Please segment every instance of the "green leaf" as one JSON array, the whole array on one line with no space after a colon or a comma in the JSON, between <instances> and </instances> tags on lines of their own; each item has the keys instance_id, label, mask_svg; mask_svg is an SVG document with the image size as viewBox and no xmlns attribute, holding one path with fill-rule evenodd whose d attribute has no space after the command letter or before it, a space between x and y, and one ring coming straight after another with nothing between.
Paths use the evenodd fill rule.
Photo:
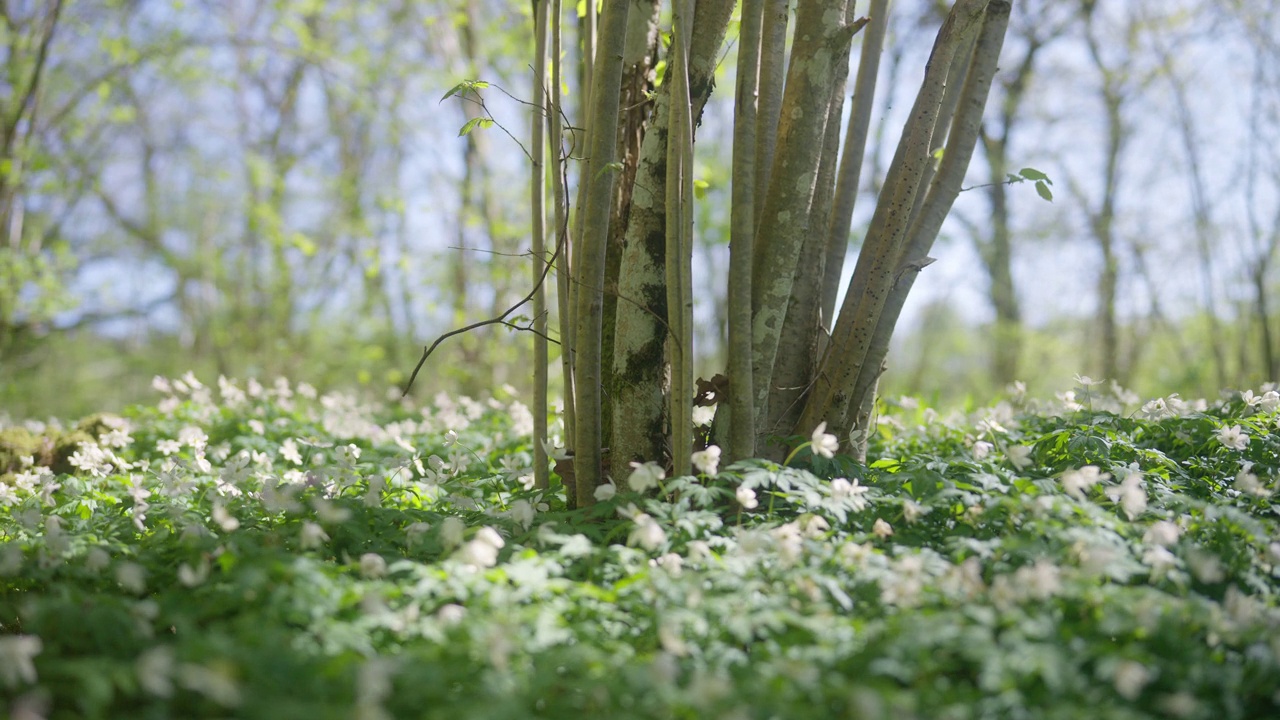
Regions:
<instances>
[{"instance_id":1,"label":"green leaf","mask_svg":"<svg viewBox=\"0 0 1280 720\"><path fill-rule=\"evenodd\" d=\"M699 179L695 179L693 183L694 196L698 199L703 199L709 186L709 182Z\"/></svg>"},{"instance_id":2,"label":"green leaf","mask_svg":"<svg viewBox=\"0 0 1280 720\"><path fill-rule=\"evenodd\" d=\"M1047 184L1046 181L1037 181L1035 184L1035 188L1040 197L1047 201L1052 202L1053 198L1052 193Z\"/></svg>"},{"instance_id":3,"label":"green leaf","mask_svg":"<svg viewBox=\"0 0 1280 720\"><path fill-rule=\"evenodd\" d=\"M490 82L479 80L463 80L450 89L442 98L440 102L444 101L455 95L470 92L475 92L490 87Z\"/></svg>"},{"instance_id":4,"label":"green leaf","mask_svg":"<svg viewBox=\"0 0 1280 720\"><path fill-rule=\"evenodd\" d=\"M1033 168L1024 168L1019 171L1019 173L1022 177L1029 180L1046 181L1051 182L1046 174Z\"/></svg>"},{"instance_id":5,"label":"green leaf","mask_svg":"<svg viewBox=\"0 0 1280 720\"><path fill-rule=\"evenodd\" d=\"M469 134L478 127L485 128L492 126L495 122L489 118L473 118L465 123L460 130L458 136L461 137Z\"/></svg>"}]
</instances>

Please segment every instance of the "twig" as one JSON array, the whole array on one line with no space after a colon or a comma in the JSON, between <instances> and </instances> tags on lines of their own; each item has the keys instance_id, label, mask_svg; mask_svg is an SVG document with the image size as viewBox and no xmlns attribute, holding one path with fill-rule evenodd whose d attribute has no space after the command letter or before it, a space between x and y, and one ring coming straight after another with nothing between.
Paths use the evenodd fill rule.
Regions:
<instances>
[{"instance_id":1,"label":"twig","mask_svg":"<svg viewBox=\"0 0 1280 720\"><path fill-rule=\"evenodd\" d=\"M519 329L526 329L533 333L532 328L524 328L509 322L507 318L518 309L532 300L537 291L543 284L561 250L561 244L557 244L556 250L544 267L538 281L525 297L517 303L509 308L499 316L476 322L440 335L431 345L424 348L424 352L414 369L401 396L406 397L411 389L417 375L428 358L443 341L449 338L487 325L500 324Z\"/></svg>"}]
</instances>

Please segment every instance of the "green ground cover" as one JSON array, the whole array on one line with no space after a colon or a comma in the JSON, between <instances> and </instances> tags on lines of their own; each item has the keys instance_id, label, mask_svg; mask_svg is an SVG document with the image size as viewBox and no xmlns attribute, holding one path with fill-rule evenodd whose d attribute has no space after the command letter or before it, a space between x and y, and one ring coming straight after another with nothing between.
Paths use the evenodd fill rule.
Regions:
<instances>
[{"instance_id":1,"label":"green ground cover","mask_svg":"<svg viewBox=\"0 0 1280 720\"><path fill-rule=\"evenodd\" d=\"M1092 381L1048 404L1015 398L995 406L944 417L907 399L885 403L866 467L838 454L839 439L817 432L785 467L755 460L720 468L715 449L697 456L700 476L671 478L648 464L598 492L603 501L588 511L566 511L562 492L532 487L531 413L508 396L484 401L438 396L432 403L370 405L300 385L202 384L192 377L157 383L159 403L73 424L12 423L0 429L0 707L21 718L511 718L548 717L781 718L1256 718L1280 716L1280 523L1273 500L1280 453L1276 392L1233 393L1208 403L1166 398L1144 403Z\"/></svg>"}]
</instances>

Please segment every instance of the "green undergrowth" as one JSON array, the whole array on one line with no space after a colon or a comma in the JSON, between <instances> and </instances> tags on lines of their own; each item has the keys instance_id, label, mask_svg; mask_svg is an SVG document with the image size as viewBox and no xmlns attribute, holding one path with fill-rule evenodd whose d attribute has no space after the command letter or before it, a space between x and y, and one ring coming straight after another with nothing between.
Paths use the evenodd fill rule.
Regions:
<instances>
[{"instance_id":1,"label":"green undergrowth","mask_svg":"<svg viewBox=\"0 0 1280 720\"><path fill-rule=\"evenodd\" d=\"M78 426L83 437L61 460L52 449L72 432L50 423L13 423L0 431L7 452L0 470L0 707L24 718L826 718L1255 718L1280 716L1280 531L1273 494L1280 456L1276 393L1232 393L1210 404L1167 398L1145 403L1091 381L1047 404L1015 398L974 413L944 417L907 399L884 403L865 466L837 453L838 439L817 431L785 466L753 460L720 468L715 450L698 455L699 477L668 478L656 465L642 465L598 493L602 501L587 511L568 511L556 477L549 492L532 487L531 413L507 394L485 401L439 396L430 403L374 406L289 383L205 386L189 377L156 383L163 400Z\"/></svg>"}]
</instances>

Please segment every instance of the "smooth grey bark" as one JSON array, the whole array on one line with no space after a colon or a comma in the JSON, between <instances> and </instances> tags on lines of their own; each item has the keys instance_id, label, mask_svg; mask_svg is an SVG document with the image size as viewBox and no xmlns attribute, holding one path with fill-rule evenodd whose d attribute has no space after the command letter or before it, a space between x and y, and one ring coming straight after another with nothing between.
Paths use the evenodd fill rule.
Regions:
<instances>
[{"instance_id":1,"label":"smooth grey bark","mask_svg":"<svg viewBox=\"0 0 1280 720\"><path fill-rule=\"evenodd\" d=\"M669 129L670 84L664 82L658 91L651 124L643 140L623 252L618 287L619 302L616 319L613 373L610 383L613 406L613 429L610 447L611 466L621 471L631 461L657 460L670 455L664 439L667 434L665 400L667 389L667 364L664 351L667 334L665 218L666 157ZM690 43L689 82L693 118L699 117L714 85L714 72L734 4L733 0L700 0L695 9Z\"/></svg>"},{"instance_id":2,"label":"smooth grey bark","mask_svg":"<svg viewBox=\"0 0 1280 720\"><path fill-rule=\"evenodd\" d=\"M554 208L553 216L556 247L559 251L556 260L556 294L563 394L563 408L562 417L566 450L572 450L576 431L573 372L573 316L571 284L572 276L568 222L566 161L563 145L563 115L561 97L562 65L561 61L562 41L561 14L562 0L551 0L550 17L550 77L544 100L548 139L552 151L550 179L552 184Z\"/></svg>"},{"instance_id":3,"label":"smooth grey bark","mask_svg":"<svg viewBox=\"0 0 1280 720\"><path fill-rule=\"evenodd\" d=\"M764 209L776 147L776 135L782 106L787 64L787 42L790 0L765 0L763 11L759 74L756 136L754 209L757 215L756 223Z\"/></svg>"},{"instance_id":4,"label":"smooth grey bark","mask_svg":"<svg viewBox=\"0 0 1280 720\"><path fill-rule=\"evenodd\" d=\"M753 383L758 450L770 434L768 401L775 385L773 376L797 267L808 231L828 122L831 93L841 63L847 64L849 39L855 28L846 22L844 3L833 9L823 0L800 0L797 13L795 38L778 126L775 160L755 240L752 282Z\"/></svg>"},{"instance_id":5,"label":"smooth grey bark","mask_svg":"<svg viewBox=\"0 0 1280 720\"><path fill-rule=\"evenodd\" d=\"M530 177L531 255L531 281L536 284L532 303L534 338L534 394L532 411L534 420L533 465L535 486L540 489L549 489L549 470L547 453L543 444L547 436L548 400L548 376L547 307L546 290L542 283L547 258L545 224L546 153L542 95L546 79L547 29L548 0L533 0L534 41L535 49L533 76L537 100L531 113L530 144L531 160Z\"/></svg>"},{"instance_id":6,"label":"smooth grey bark","mask_svg":"<svg viewBox=\"0 0 1280 720\"><path fill-rule=\"evenodd\" d=\"M795 268L784 322L779 338L779 351L775 360L767 406L767 420L761 434L767 436L791 430L798 420L809 385L816 370L821 344L825 344L826 331L822 322L823 286L837 163L840 142L843 101L849 66L849 44L836 48L834 73L825 102L827 117L821 143L816 185L812 202L802 227L802 247ZM782 461L788 448L782 443L776 443L760 452L763 456ZM852 25L855 31L866 23L864 19Z\"/></svg>"},{"instance_id":7,"label":"smooth grey bark","mask_svg":"<svg viewBox=\"0 0 1280 720\"><path fill-rule=\"evenodd\" d=\"M865 459L867 437L877 384L885 365L892 333L914 281L925 264L921 259L926 257L959 193L982 127L983 113L997 67L1012 7L1009 0L991 0L986 9L982 26L969 60L964 58L964 82L949 132L942 161L928 188L927 194L909 231L903 270L895 280L881 314L847 414L836 426L841 431L852 431L856 438L853 450L856 457Z\"/></svg>"},{"instance_id":8,"label":"smooth grey bark","mask_svg":"<svg viewBox=\"0 0 1280 720\"><path fill-rule=\"evenodd\" d=\"M601 401L603 376L601 362L602 315L610 209L616 177L613 167L616 152L615 129L618 123L618 103L622 72L622 54L627 28L627 7L621 4L606 4L601 20L597 54L592 64L593 84L591 93L588 149L589 153L582 182L587 187L585 207L582 211L582 234L577 263L577 325L575 331L575 406L577 417L574 469L576 507L593 505L595 488L602 482Z\"/></svg>"},{"instance_id":9,"label":"smooth grey bark","mask_svg":"<svg viewBox=\"0 0 1280 720\"><path fill-rule=\"evenodd\" d=\"M822 286L822 319L828 332L834 325L836 306L844 263L848 251L850 229L858 193L875 95L876 85L888 22L888 0L872 0L867 27L863 30L862 47L856 76L849 121L844 142L827 240Z\"/></svg>"},{"instance_id":10,"label":"smooth grey bark","mask_svg":"<svg viewBox=\"0 0 1280 720\"><path fill-rule=\"evenodd\" d=\"M690 0L674 0L672 43L668 64L672 71L668 76L672 85L670 111L665 202L667 221L665 231L667 257L666 266L668 325L667 353L670 360L671 391L669 400L673 473L681 476L689 473L693 437L692 414L693 379L692 286L693 209L692 174L693 155L692 114L689 96L689 25L692 18Z\"/></svg>"},{"instance_id":11,"label":"smooth grey bark","mask_svg":"<svg viewBox=\"0 0 1280 720\"><path fill-rule=\"evenodd\" d=\"M720 401L717 413L727 412L728 438L726 457L729 462L755 456L755 427L751 340L751 275L756 216L754 199L756 190L756 131L764 0L743 0L738 53L732 168L730 251L728 286L728 319L727 323L729 388L728 402Z\"/></svg>"},{"instance_id":12,"label":"smooth grey bark","mask_svg":"<svg viewBox=\"0 0 1280 720\"><path fill-rule=\"evenodd\" d=\"M954 56L978 30L989 0L958 0L941 28L926 68L925 77L892 162L833 335L796 431L805 435L823 421L840 422L857 388L858 377L866 362L874 331L891 290L900 273L919 181L929 169L934 131Z\"/></svg>"}]
</instances>

